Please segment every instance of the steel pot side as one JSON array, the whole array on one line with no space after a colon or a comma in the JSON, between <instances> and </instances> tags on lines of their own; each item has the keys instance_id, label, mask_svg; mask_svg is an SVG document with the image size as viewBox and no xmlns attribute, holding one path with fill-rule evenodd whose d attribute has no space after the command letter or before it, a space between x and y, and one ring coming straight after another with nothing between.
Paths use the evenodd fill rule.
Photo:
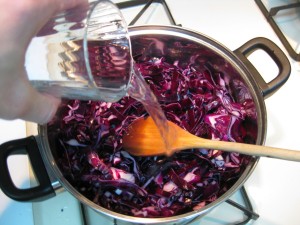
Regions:
<instances>
[{"instance_id":1,"label":"steel pot side","mask_svg":"<svg viewBox=\"0 0 300 225\"><path fill-rule=\"evenodd\" d=\"M16 140L5 143L0 146L0 187L7 196L18 201L39 201L54 196L56 192L62 187L71 193L84 204L105 215L129 222L144 224L178 224L196 217L204 215L212 209L227 199L244 184L255 168L259 158L253 157L241 176L233 186L225 193L213 202L198 210L176 216L163 218L139 218L116 213L100 206L94 203L79 193L65 178L60 170L50 149L47 133L47 126L38 126L38 136ZM266 110L264 100L280 89L288 79L290 74L291 68L289 61L280 48L271 41L265 38L257 38L250 40L234 51L229 50L221 44L211 38L197 32L179 27L173 26L165 26L148 25L144 26L134 26L129 29L131 37L136 37L140 35L150 35L154 34L171 35L182 38L186 38L190 40L205 46L226 59L238 72L251 93L257 109L257 117L258 131L256 144L263 145L266 137L267 119ZM17 154L28 154L31 163L39 185L35 187L26 189L19 189L14 185L9 173L7 162L8 156ZM272 81L266 82L248 59L249 54L259 49L264 51L273 59L279 70Z\"/></svg>"}]
</instances>

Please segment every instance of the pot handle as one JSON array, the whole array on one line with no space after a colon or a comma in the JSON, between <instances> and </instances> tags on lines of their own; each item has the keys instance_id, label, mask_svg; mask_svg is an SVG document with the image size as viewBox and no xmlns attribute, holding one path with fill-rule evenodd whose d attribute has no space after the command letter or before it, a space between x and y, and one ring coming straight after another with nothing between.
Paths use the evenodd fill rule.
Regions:
<instances>
[{"instance_id":1,"label":"pot handle","mask_svg":"<svg viewBox=\"0 0 300 225\"><path fill-rule=\"evenodd\" d=\"M0 188L6 195L12 199L19 201L39 201L44 200L51 197L55 195L55 193L53 189L47 172L45 167L40 153L38 147L36 140L34 136L29 136L29 137L21 139L11 141L4 143L0 146ZM15 186L13 182L9 171L8 166L7 160L9 156L14 155L19 155L22 154L27 154L29 158L31 165L38 183L38 185L36 186L24 189L21 189Z\"/></svg>"},{"instance_id":2,"label":"pot handle","mask_svg":"<svg viewBox=\"0 0 300 225\"><path fill-rule=\"evenodd\" d=\"M268 98L278 90L288 79L291 71L291 67L290 63L288 59L281 49L274 43L270 40L262 37L258 37L250 40L234 51L235 55L244 63L257 82L262 91L263 98ZM274 79L267 83L259 73L253 65L247 58L251 53L259 49L263 50L270 56L277 66L280 71Z\"/></svg>"}]
</instances>

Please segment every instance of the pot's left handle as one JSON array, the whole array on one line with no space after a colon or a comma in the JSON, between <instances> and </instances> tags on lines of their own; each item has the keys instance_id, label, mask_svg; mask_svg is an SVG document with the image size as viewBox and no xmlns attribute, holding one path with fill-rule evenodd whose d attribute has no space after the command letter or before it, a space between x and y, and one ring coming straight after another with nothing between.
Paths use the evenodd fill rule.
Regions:
<instances>
[{"instance_id":1,"label":"pot's left handle","mask_svg":"<svg viewBox=\"0 0 300 225\"><path fill-rule=\"evenodd\" d=\"M46 199L55 195L55 191L53 189L47 172L40 153L36 140L34 136L31 136L26 138L15 140L4 143L0 146L0 187L5 194L12 199L19 201L40 201ZM9 171L8 164L7 160L9 156L14 155L19 155L21 154L27 154L29 158L35 177L37 181L38 185L30 188L22 189L15 186L12 179Z\"/></svg>"},{"instance_id":2,"label":"pot's left handle","mask_svg":"<svg viewBox=\"0 0 300 225\"><path fill-rule=\"evenodd\" d=\"M266 98L270 97L274 93L288 80L291 70L291 66L289 60L283 52L275 43L268 39L262 37L258 37L250 40L234 51L235 55L244 63L250 72L253 76L260 88L261 88L263 97ZM253 65L247 58L250 54L257 50L262 50L270 56L277 66L279 71L277 75L274 79L269 82L266 82Z\"/></svg>"}]
</instances>

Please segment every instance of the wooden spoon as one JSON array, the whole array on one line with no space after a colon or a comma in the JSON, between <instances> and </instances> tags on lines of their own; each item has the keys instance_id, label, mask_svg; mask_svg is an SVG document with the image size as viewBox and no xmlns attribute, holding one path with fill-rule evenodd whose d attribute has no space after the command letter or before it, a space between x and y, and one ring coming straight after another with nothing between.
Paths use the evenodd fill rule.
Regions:
<instances>
[{"instance_id":1,"label":"wooden spoon","mask_svg":"<svg viewBox=\"0 0 300 225\"><path fill-rule=\"evenodd\" d=\"M144 119L144 118L134 121L129 127L128 132L123 138L123 147L130 153L137 156L151 156L164 154L169 156L170 155L177 151L194 148L213 149L239 153L248 155L269 157L293 161L300 161L300 152L295 150L282 149L278 148L263 146L259 145L239 143L235 142L217 141L201 138L191 134L168 120L169 128L169 145L167 148L165 142L152 118L150 117Z\"/></svg>"}]
</instances>

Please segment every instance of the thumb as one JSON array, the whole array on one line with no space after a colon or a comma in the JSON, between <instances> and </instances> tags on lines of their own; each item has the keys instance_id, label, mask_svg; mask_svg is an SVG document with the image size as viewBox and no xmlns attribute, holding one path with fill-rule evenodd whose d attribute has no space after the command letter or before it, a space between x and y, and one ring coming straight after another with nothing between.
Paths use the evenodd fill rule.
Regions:
<instances>
[{"instance_id":1,"label":"thumb","mask_svg":"<svg viewBox=\"0 0 300 225\"><path fill-rule=\"evenodd\" d=\"M61 100L50 95L42 94L34 90L33 89L33 93L29 96L32 96L31 101L27 101L28 105L24 108L27 109L21 114L20 119L37 123L42 124L44 124L50 121L54 116L57 110Z\"/></svg>"},{"instance_id":2,"label":"thumb","mask_svg":"<svg viewBox=\"0 0 300 225\"><path fill-rule=\"evenodd\" d=\"M40 93L33 88L27 80L22 82L15 82L9 87L10 91L6 91L7 95L0 95L0 99L3 104L0 110L0 117L6 119L17 119L17 118L41 124L44 124L50 121L54 116L57 110L61 100L52 96L43 94Z\"/></svg>"}]
</instances>

